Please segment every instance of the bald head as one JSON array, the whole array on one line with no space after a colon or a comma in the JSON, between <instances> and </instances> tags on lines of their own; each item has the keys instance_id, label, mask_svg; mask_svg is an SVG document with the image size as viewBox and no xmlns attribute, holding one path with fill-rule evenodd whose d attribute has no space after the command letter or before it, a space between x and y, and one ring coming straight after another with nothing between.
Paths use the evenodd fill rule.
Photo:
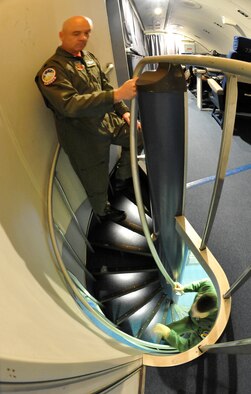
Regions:
<instances>
[{"instance_id":1,"label":"bald head","mask_svg":"<svg viewBox=\"0 0 251 394\"><path fill-rule=\"evenodd\" d=\"M59 36L62 42L62 48L75 56L84 49L88 41L91 31L92 31L93 23L91 19L87 17L81 16L74 16L67 19L63 24L61 32L60 31Z\"/></svg>"},{"instance_id":2,"label":"bald head","mask_svg":"<svg viewBox=\"0 0 251 394\"><path fill-rule=\"evenodd\" d=\"M71 30L74 26L74 28L78 26L87 25L92 29L93 23L91 19L87 17L83 16L73 16L64 21L62 27L62 32L65 32Z\"/></svg>"}]
</instances>

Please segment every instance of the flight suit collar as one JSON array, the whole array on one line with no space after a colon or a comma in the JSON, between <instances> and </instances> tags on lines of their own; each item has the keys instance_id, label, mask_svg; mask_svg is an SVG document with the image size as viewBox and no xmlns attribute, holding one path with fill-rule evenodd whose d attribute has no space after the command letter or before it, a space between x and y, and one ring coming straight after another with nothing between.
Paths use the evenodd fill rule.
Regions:
<instances>
[{"instance_id":1,"label":"flight suit collar","mask_svg":"<svg viewBox=\"0 0 251 394\"><path fill-rule=\"evenodd\" d=\"M73 59L78 58L80 57L78 56L74 56L70 53L66 51L60 46L59 46L56 51L56 54L62 56ZM82 50L81 52L81 57L85 56L84 55L84 53Z\"/></svg>"}]
</instances>

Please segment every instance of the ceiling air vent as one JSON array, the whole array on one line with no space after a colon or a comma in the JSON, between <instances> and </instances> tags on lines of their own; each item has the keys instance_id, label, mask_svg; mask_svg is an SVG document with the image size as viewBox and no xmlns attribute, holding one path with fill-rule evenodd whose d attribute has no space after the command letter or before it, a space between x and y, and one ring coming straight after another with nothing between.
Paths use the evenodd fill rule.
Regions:
<instances>
[{"instance_id":1,"label":"ceiling air vent","mask_svg":"<svg viewBox=\"0 0 251 394\"><path fill-rule=\"evenodd\" d=\"M210 32L208 30L204 29L203 30L204 32L208 34L210 34Z\"/></svg>"},{"instance_id":2,"label":"ceiling air vent","mask_svg":"<svg viewBox=\"0 0 251 394\"><path fill-rule=\"evenodd\" d=\"M214 24L221 28L224 27L222 25L216 22L214 22Z\"/></svg>"},{"instance_id":3,"label":"ceiling air vent","mask_svg":"<svg viewBox=\"0 0 251 394\"><path fill-rule=\"evenodd\" d=\"M181 3L184 6L188 8L199 9L201 8L201 5L197 2L193 0L182 0Z\"/></svg>"},{"instance_id":4,"label":"ceiling air vent","mask_svg":"<svg viewBox=\"0 0 251 394\"><path fill-rule=\"evenodd\" d=\"M249 18L249 15L244 11L240 9L238 9L237 12L241 14L243 16L247 18Z\"/></svg>"}]
</instances>

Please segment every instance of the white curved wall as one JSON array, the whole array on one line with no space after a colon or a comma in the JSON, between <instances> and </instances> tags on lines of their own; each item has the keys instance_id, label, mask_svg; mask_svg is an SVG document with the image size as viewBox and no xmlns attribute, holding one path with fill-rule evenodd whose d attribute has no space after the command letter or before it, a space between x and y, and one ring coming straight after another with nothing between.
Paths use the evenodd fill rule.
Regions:
<instances>
[{"instance_id":1,"label":"white curved wall","mask_svg":"<svg viewBox=\"0 0 251 394\"><path fill-rule=\"evenodd\" d=\"M0 130L1 134L0 155L0 179L1 183L0 204L0 311L1 315L0 324L1 339L0 354L0 380L7 382L35 381L80 375L99 370L135 359L141 364L141 358L136 351L116 343L96 328L88 319L84 317L67 291L54 264L55 260L49 237L46 215L46 199L48 176L52 158L56 145L56 137L52 116L45 106L34 82L34 76L44 60L52 54L59 43L58 32L62 21L73 14L84 14L93 18L95 26L89 47L100 59L103 65L113 61L104 1L96 0L2 0L0 4L0 38L2 58L0 62L1 76L0 105Z\"/></svg>"}]
</instances>

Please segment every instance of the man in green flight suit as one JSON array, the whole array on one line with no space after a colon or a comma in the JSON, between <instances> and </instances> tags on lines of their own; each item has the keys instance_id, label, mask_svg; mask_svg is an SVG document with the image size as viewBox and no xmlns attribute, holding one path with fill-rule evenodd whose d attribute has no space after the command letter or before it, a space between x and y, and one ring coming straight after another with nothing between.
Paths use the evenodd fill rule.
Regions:
<instances>
[{"instance_id":1,"label":"man in green flight suit","mask_svg":"<svg viewBox=\"0 0 251 394\"><path fill-rule=\"evenodd\" d=\"M66 20L59 35L62 45L58 47L55 54L48 59L37 74L35 80L47 106L51 109L54 115L59 142L68 156L73 167L82 182L94 211L101 221L110 220L118 222L126 218L125 212L113 208L108 201L109 167L110 144L122 146L122 151L116 172L116 185L117 189L123 188L131 178L129 139L130 112L123 100L130 100L136 96L136 78L126 81L123 85L116 89L111 86L102 70L98 61L92 53L83 50L87 43L93 27L93 23L89 17L75 16ZM138 125L138 145L140 150L142 146L142 137L139 123Z\"/></svg>"},{"instance_id":2,"label":"man in green flight suit","mask_svg":"<svg viewBox=\"0 0 251 394\"><path fill-rule=\"evenodd\" d=\"M217 303L217 295L214 287L211 281L207 279L192 283L184 286L177 282L175 284L174 291L180 293L193 292L197 292L187 317L172 323L167 326L159 323L154 326L153 332L162 336L163 339L171 346L178 349L181 352L185 351L199 343L209 332L213 326L216 319L218 310Z\"/></svg>"}]
</instances>

